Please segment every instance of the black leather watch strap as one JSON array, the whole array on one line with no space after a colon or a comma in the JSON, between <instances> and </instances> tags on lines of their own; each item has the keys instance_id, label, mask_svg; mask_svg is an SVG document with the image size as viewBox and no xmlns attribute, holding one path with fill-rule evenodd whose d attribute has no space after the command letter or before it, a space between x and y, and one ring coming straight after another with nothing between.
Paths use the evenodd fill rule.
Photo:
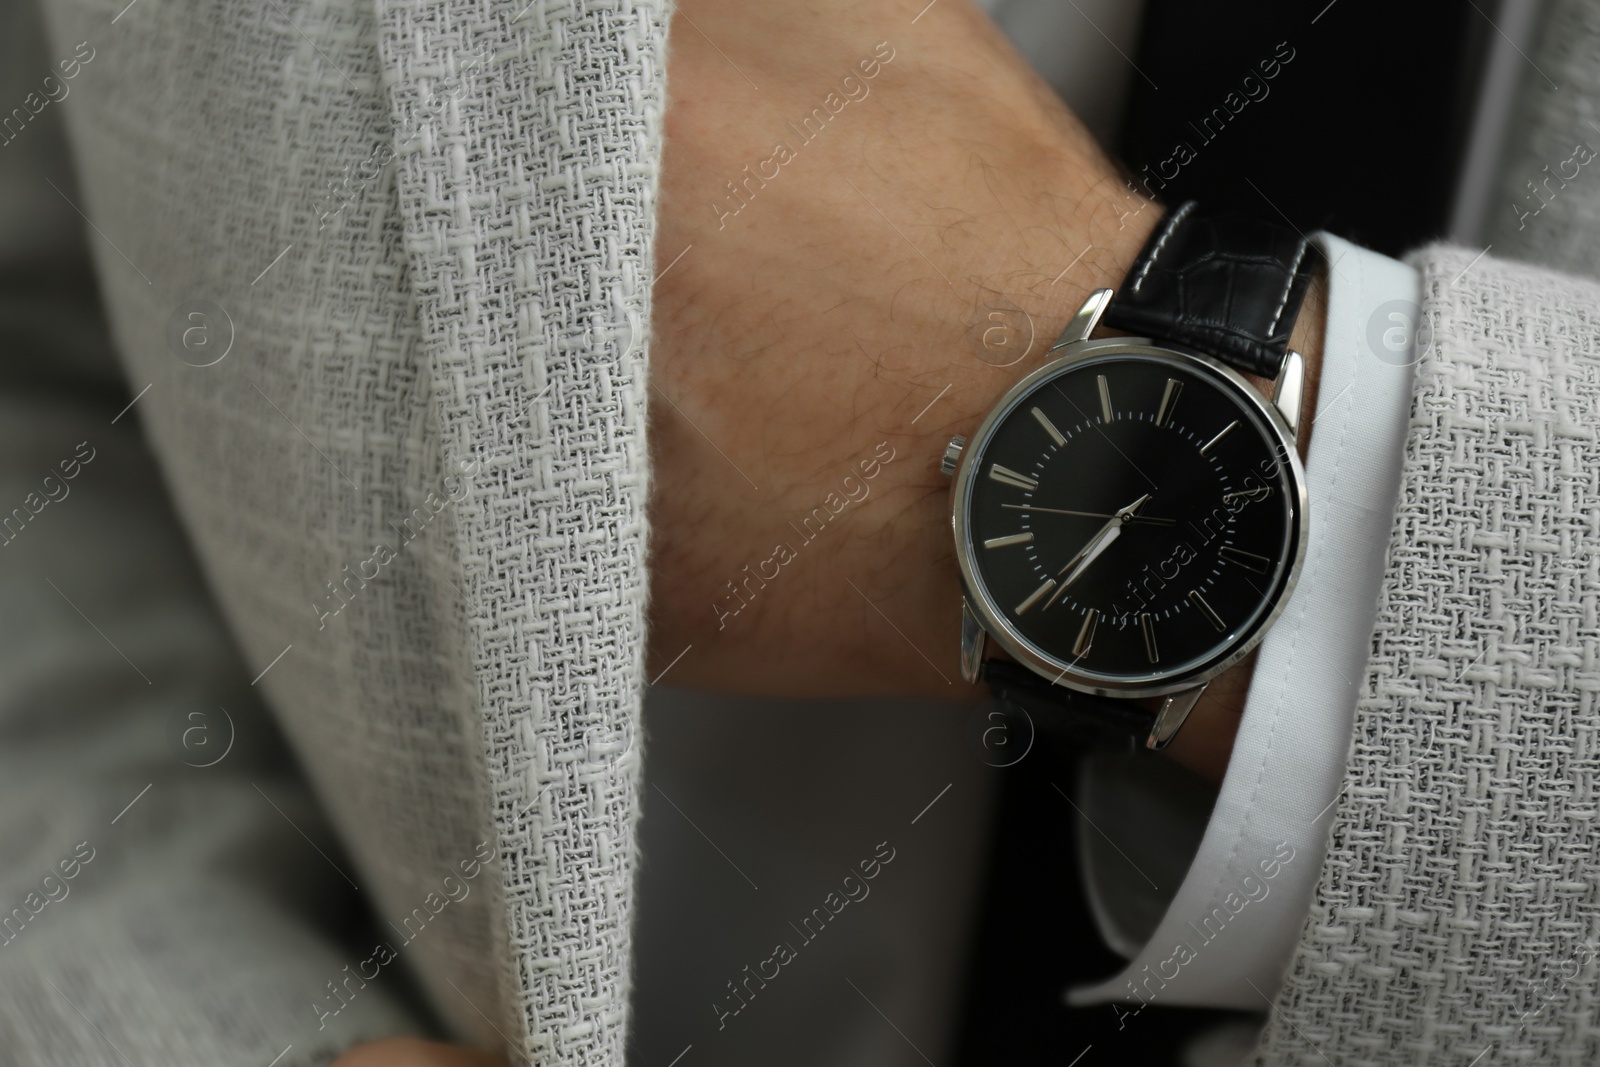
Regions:
<instances>
[{"instance_id":1,"label":"black leather watch strap","mask_svg":"<svg viewBox=\"0 0 1600 1067\"><path fill-rule=\"evenodd\" d=\"M1154 722L1155 714L1130 701L1097 696L1059 686L1019 664L1004 660L987 660L982 666L982 678L998 701L1028 712L1036 730L1058 736L1074 748L1104 748L1136 742L1141 747Z\"/></svg>"},{"instance_id":2,"label":"black leather watch strap","mask_svg":"<svg viewBox=\"0 0 1600 1067\"><path fill-rule=\"evenodd\" d=\"M1323 257L1317 246L1286 225L1246 213L1209 211L1189 200L1170 212L1153 233L1105 312L1104 324L1132 334L1172 342L1216 356L1236 369L1268 378L1278 377L1291 333L1310 282Z\"/></svg>"}]
</instances>

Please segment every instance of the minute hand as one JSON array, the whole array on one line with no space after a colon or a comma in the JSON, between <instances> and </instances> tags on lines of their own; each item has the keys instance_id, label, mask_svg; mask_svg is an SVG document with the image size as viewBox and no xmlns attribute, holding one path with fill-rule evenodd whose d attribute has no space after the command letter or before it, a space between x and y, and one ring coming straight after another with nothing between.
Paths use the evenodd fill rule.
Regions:
<instances>
[{"instance_id":1,"label":"minute hand","mask_svg":"<svg viewBox=\"0 0 1600 1067\"><path fill-rule=\"evenodd\" d=\"M1111 518L1077 554L1058 572L1067 575L1045 604L1041 610L1047 609L1120 535L1121 527L1135 516L1136 512L1150 497L1146 494L1127 506L1117 511Z\"/></svg>"},{"instance_id":2,"label":"minute hand","mask_svg":"<svg viewBox=\"0 0 1600 1067\"><path fill-rule=\"evenodd\" d=\"M1035 512L1093 518L1111 519L1116 516L1110 514L1044 507L1030 504L1024 505L1006 503L1000 506L1007 508ZM1176 525L1176 519L1148 516L1132 515L1127 518L1126 522L1160 525Z\"/></svg>"}]
</instances>

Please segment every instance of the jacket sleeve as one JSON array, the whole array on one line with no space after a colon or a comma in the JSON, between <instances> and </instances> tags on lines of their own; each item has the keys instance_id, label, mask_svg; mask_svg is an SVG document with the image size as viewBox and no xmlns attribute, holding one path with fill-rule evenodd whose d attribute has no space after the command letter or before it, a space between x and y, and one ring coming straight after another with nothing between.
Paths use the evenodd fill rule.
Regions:
<instances>
[{"instance_id":1,"label":"jacket sleeve","mask_svg":"<svg viewBox=\"0 0 1600 1067\"><path fill-rule=\"evenodd\" d=\"M1600 502L1600 284L1460 250L1434 247L1413 257L1423 276L1416 389L1372 652L1320 882L1287 978L1258 1049L1258 1064L1469 1062L1492 1048L1496 1058L1545 1063L1591 1061L1595 1053L1600 910L1594 850L1595 782L1600 773L1600 578L1595 553Z\"/></svg>"}]
</instances>

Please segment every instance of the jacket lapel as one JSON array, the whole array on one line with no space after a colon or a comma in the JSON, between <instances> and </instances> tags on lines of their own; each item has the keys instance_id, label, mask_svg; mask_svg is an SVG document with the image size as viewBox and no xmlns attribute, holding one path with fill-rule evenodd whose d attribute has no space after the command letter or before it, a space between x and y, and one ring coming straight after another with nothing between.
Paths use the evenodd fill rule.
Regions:
<instances>
[{"instance_id":1,"label":"jacket lapel","mask_svg":"<svg viewBox=\"0 0 1600 1067\"><path fill-rule=\"evenodd\" d=\"M394 128L397 186L410 278L447 468L469 471L472 489L458 508L455 528L494 817L503 861L506 945L500 1005L474 1004L520 1054L537 1063L622 1063L626 1032L640 764L637 727L643 678L646 582L646 363L641 338L649 319L654 197L660 160L667 9L665 0L519 0L481 4L458 0L378 0L380 54Z\"/></svg>"}]
</instances>

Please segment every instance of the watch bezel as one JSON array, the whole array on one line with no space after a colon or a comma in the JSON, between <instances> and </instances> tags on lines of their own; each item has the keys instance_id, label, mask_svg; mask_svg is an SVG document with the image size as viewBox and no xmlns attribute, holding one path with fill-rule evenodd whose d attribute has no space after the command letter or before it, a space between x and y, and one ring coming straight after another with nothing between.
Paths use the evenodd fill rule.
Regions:
<instances>
[{"instance_id":1,"label":"watch bezel","mask_svg":"<svg viewBox=\"0 0 1600 1067\"><path fill-rule=\"evenodd\" d=\"M1276 406L1235 369L1208 354L1139 337L1112 337L1070 342L1058 350L1061 354L1018 381L997 401L965 445L955 478L952 496L952 524L964 598L987 634L1017 661L1049 681L1079 692L1122 698L1167 696L1207 682L1249 655L1281 615L1295 587L1302 567L1308 538L1306 478L1295 435ZM1021 400L1042 382L1084 362L1126 356L1156 357L1192 369L1195 364L1235 392L1274 437L1279 454L1288 456L1290 554L1269 606L1239 638L1205 661L1154 683L1117 681L1075 673L1070 664L1038 650L1013 626L993 600L979 576L969 529L972 491L978 461L998 428Z\"/></svg>"}]
</instances>

